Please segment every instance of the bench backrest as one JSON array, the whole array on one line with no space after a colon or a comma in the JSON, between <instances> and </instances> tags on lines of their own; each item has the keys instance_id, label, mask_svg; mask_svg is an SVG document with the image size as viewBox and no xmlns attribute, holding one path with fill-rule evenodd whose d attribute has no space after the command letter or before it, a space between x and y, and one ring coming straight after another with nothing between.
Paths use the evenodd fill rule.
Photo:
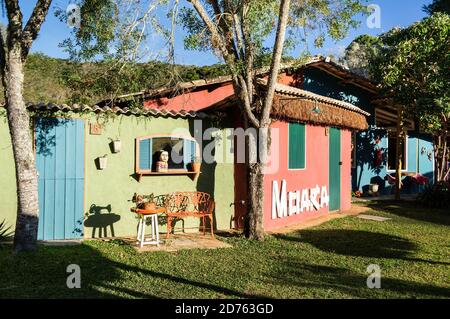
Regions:
<instances>
[{"instance_id":1,"label":"bench backrest","mask_svg":"<svg viewBox=\"0 0 450 319\"><path fill-rule=\"evenodd\" d=\"M176 192L176 193L154 196L153 201L157 207L166 207L167 211L171 213L187 213L191 212L193 213L212 214L215 207L215 202L211 199L211 195L207 193L201 192ZM135 194L132 201L135 201L138 207L144 203L147 196Z\"/></svg>"},{"instance_id":2,"label":"bench backrest","mask_svg":"<svg viewBox=\"0 0 450 319\"><path fill-rule=\"evenodd\" d=\"M214 207L215 203L211 198L210 194L202 192L177 192L169 195L166 199L166 206L168 211L172 213L186 213L190 212L208 214L212 214Z\"/></svg>"}]
</instances>

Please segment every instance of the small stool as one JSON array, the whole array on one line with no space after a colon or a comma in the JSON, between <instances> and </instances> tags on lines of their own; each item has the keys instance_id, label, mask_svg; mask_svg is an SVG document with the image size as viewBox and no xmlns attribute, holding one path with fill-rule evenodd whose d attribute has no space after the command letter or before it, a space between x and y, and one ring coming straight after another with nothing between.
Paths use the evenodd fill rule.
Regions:
<instances>
[{"instance_id":1,"label":"small stool","mask_svg":"<svg viewBox=\"0 0 450 319\"><path fill-rule=\"evenodd\" d=\"M158 214L163 213L166 209L157 209L150 211L136 209L135 213L136 212L139 216L139 220L137 238L137 242L141 248L145 245L154 245L159 246L159 235L158 218ZM146 224L148 219L150 219L151 225L151 241L145 241L145 230Z\"/></svg>"}]
</instances>

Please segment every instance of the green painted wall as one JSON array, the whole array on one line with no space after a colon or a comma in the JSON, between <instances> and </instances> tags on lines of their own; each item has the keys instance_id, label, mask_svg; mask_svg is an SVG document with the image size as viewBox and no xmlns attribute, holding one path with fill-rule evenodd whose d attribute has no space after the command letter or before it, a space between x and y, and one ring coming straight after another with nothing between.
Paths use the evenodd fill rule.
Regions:
<instances>
[{"instance_id":1,"label":"green painted wall","mask_svg":"<svg viewBox=\"0 0 450 319\"><path fill-rule=\"evenodd\" d=\"M216 228L221 229L229 229L234 207L230 206L234 199L233 164L203 164L201 169L202 173L196 182L186 175L176 176L142 176L140 183L133 177L135 162L135 137L156 134L169 134L173 131L181 128L190 129L190 121L185 119L136 117L132 116L120 116L109 120L104 126L103 135L86 135L86 213L92 205L103 207L111 205L111 212L120 216L120 220L114 224L115 236L135 235L137 222L134 214L130 212L130 208L133 204L129 202L134 192L148 194L152 193L156 195L169 193L177 191L191 191L200 190L213 194L216 202ZM108 163L106 170L97 170L94 160L98 157L108 153ZM118 138L122 141L121 153L111 153L109 144L111 138ZM185 225L186 228L198 226L200 220L193 218L188 218ZM92 237L92 229L85 228L85 236ZM176 226L182 226L181 221ZM88 120L95 121L95 117Z\"/></svg>"},{"instance_id":2,"label":"green painted wall","mask_svg":"<svg viewBox=\"0 0 450 319\"><path fill-rule=\"evenodd\" d=\"M234 206L230 205L234 202L233 164L202 164L200 177L194 181L186 175L172 176L142 176L140 183L134 178L135 162L135 137L156 134L169 134L176 129L184 128L188 130L193 128L192 120L177 118L121 116L105 118L90 114L81 116L86 120L85 148L85 209L86 218L95 212L103 214L115 214L113 226L115 236L135 236L137 224L136 215L129 210L133 205L131 199L134 192L146 194L164 194L179 191L204 191L213 195L216 202L215 219L215 225L217 229L225 230L231 227L231 220L234 213ZM15 220L15 183L14 168L8 128L6 121L0 121L0 159L1 173L0 186L3 190L3 194L0 199L0 219L6 218L11 225ZM102 135L89 135L89 125L92 122L103 123ZM95 159L106 154L108 158L107 169L98 171ZM111 139L120 138L122 146L120 153L112 153L110 146ZM92 227L84 227L84 236L88 238L93 236L100 237L99 230ZM193 218L187 218L185 228L198 227L200 220ZM111 227L107 227L107 237L112 236ZM165 231L165 226L161 225L160 231ZM176 226L181 226L183 222L178 222ZM101 236L106 236L103 231Z\"/></svg>"},{"instance_id":3,"label":"green painted wall","mask_svg":"<svg viewBox=\"0 0 450 319\"><path fill-rule=\"evenodd\" d=\"M0 222L6 220L7 225L12 227L12 230L15 226L17 210L16 191L15 172L12 148L11 140L6 117L3 112L0 116L0 191Z\"/></svg>"}]
</instances>

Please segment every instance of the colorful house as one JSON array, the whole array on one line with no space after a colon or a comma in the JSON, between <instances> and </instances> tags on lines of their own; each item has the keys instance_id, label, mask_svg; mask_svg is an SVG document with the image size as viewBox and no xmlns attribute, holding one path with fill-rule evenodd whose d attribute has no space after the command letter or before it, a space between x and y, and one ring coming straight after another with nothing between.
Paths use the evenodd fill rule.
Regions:
<instances>
[{"instance_id":1,"label":"colorful house","mask_svg":"<svg viewBox=\"0 0 450 319\"><path fill-rule=\"evenodd\" d=\"M355 134L352 138L354 147L352 157L352 189L368 194L371 184L379 185L379 194L393 194L394 186L389 181L391 176L395 176L397 110L390 100L381 98L375 84L366 79L353 73L339 65L323 58L318 58L307 66L303 72L304 82L304 89L323 95L350 102L372 115L368 119L369 129ZM418 193L423 187L420 176L432 183L434 175L434 158L432 137L420 131L420 124L413 118L406 119L405 136L402 146L403 165L402 170L402 193Z\"/></svg>"},{"instance_id":2,"label":"colorful house","mask_svg":"<svg viewBox=\"0 0 450 319\"><path fill-rule=\"evenodd\" d=\"M98 237L131 236L136 234L137 218L130 210L133 193L160 195L180 191L202 191L211 194L216 204L213 227L217 230L241 229L247 210L247 171L239 153L239 132L248 133L242 129L242 115L236 104L230 77L221 77L216 79L181 83L175 87L140 92L119 98L112 107L108 100L93 107L73 105L29 105L35 114L33 132L36 148L36 161L39 174L39 194L40 212L39 239L46 240ZM377 99L376 88L373 84L324 59L314 59L306 67L299 70L287 69L281 74L274 101L271 151L264 182L264 222L266 230L272 230L336 211L345 211L351 207L351 189L363 188L385 173L381 167L372 168L374 161L364 147L372 148L371 137L380 134L381 148L389 150L390 139L372 128L377 122L373 115L381 114L373 101ZM0 187L4 190L0 199L0 220L5 219L12 226L15 222L16 209L14 165L8 127L4 115L0 115ZM429 147L422 135L411 132L408 138L408 146L420 152L409 154L407 168L427 173L428 157L419 150ZM157 172L158 157L162 150L170 151L169 171ZM200 154L203 158L200 173L194 172L190 164ZM197 230L200 224L197 219L188 219L184 228ZM128 107L130 98L140 101L144 107L137 110ZM261 90L266 89L263 72L258 85Z\"/></svg>"}]
</instances>

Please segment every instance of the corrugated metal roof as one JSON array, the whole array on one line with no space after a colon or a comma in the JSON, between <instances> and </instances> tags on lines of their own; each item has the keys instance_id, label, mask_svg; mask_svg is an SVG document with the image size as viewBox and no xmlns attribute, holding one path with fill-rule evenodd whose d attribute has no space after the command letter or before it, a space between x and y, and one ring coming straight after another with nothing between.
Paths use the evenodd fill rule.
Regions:
<instances>
[{"instance_id":1,"label":"corrugated metal roof","mask_svg":"<svg viewBox=\"0 0 450 319\"><path fill-rule=\"evenodd\" d=\"M362 114L366 116L370 116L371 114L350 103L324 96L304 90L289 86L277 83L275 89L276 92L281 94L299 97L302 97L310 99L340 107L348 110ZM267 80L259 79L258 82L263 85L267 85Z\"/></svg>"},{"instance_id":2,"label":"corrugated metal roof","mask_svg":"<svg viewBox=\"0 0 450 319\"><path fill-rule=\"evenodd\" d=\"M172 110L144 109L123 107L111 107L107 106L101 107L97 105L92 106L81 104L74 104L70 105L64 104L59 105L51 103L41 103L37 104L29 103L26 108L38 111L69 111L78 112L113 113L123 115L148 116L177 117L189 117L194 118L198 117L201 118L206 117L206 114L202 112L189 111L183 110L176 111Z\"/></svg>"}]
</instances>

